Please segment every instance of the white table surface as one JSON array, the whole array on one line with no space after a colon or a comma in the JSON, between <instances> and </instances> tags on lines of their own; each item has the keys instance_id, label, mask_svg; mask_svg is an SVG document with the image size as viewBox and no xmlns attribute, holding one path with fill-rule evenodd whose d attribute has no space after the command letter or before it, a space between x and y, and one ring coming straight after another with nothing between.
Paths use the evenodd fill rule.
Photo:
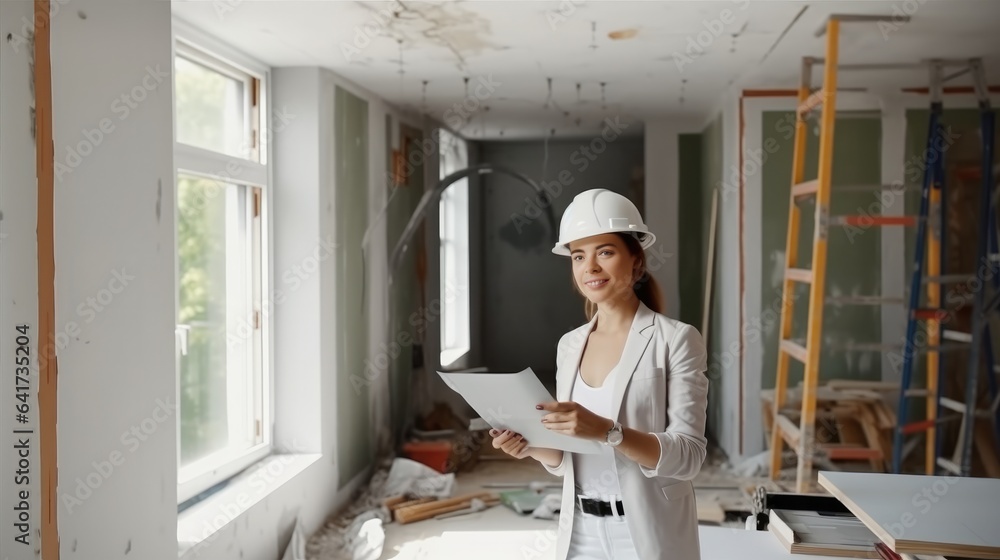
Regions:
<instances>
[{"instance_id":1,"label":"white table surface","mask_svg":"<svg viewBox=\"0 0 1000 560\"><path fill-rule=\"evenodd\" d=\"M889 546L898 552L935 552L939 554L949 554L936 547L970 547L996 548L996 556L978 556L1000 558L1000 479L871 473L819 472L819 483L839 499ZM925 547L929 544L936 548L930 551Z\"/></svg>"},{"instance_id":2,"label":"white table surface","mask_svg":"<svg viewBox=\"0 0 1000 560\"><path fill-rule=\"evenodd\" d=\"M838 557L797 554L793 555L787 551L770 531L757 531L707 526L699 526L699 530L703 560L775 560L779 559L798 560L844 560Z\"/></svg>"}]
</instances>

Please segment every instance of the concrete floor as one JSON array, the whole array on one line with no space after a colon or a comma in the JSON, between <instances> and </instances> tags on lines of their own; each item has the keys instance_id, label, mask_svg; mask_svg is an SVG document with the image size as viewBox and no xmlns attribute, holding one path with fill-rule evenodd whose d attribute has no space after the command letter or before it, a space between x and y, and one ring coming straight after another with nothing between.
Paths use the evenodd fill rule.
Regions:
<instances>
[{"instance_id":1,"label":"concrete floor","mask_svg":"<svg viewBox=\"0 0 1000 560\"><path fill-rule=\"evenodd\" d=\"M441 520L432 519L403 525L392 523L385 526L386 541L380 560L427 560L466 559L473 557L483 560L521 558L544 560L555 558L556 521L542 520L520 515L500 504L482 512ZM710 459L695 482L702 524L743 528L743 523L736 512L749 511L750 503L747 497L758 480L737 479L723 470L718 463ZM481 460L472 471L457 473L454 495L483 491L499 491L482 486L489 483L504 482L529 483L535 481L560 482L559 478L551 475L534 460L510 460L502 459Z\"/></svg>"},{"instance_id":2,"label":"concrete floor","mask_svg":"<svg viewBox=\"0 0 1000 560\"><path fill-rule=\"evenodd\" d=\"M472 550L476 559L488 559L535 558L541 560L554 558L556 521L542 520L520 515L500 504L485 511L442 520L431 519L404 525L393 523L385 527L386 539L381 560L452 559L469 559ZM559 478L552 476L534 460L500 460L482 460L473 471L457 474L454 495L483 491L498 491L494 489L483 488L483 484L494 482L524 482L543 481L560 482Z\"/></svg>"}]
</instances>

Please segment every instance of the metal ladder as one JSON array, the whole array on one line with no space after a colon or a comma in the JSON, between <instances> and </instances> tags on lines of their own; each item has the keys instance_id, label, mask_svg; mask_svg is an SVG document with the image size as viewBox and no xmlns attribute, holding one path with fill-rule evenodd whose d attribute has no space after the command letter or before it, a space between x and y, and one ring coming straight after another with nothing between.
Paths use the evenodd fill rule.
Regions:
<instances>
[{"instance_id":1,"label":"metal ladder","mask_svg":"<svg viewBox=\"0 0 1000 560\"><path fill-rule=\"evenodd\" d=\"M1000 274L993 172L994 136L994 119L981 60L972 59L961 70L945 78L941 61L932 61L930 94L932 99L928 138L924 161L928 163L923 179L918 231L910 286L906 340L903 352L903 370L893 442L892 471L899 474L906 454L904 436L926 432L925 472L930 475L939 468L954 474L970 476L972 464L972 442L976 417L988 419L993 425L994 436L1000 445L1000 395L995 374L1000 370L994 360L989 320L1000 304ZM946 243L942 243L946 213L944 158L945 143L941 121L943 82L972 72L980 113L980 129L982 144L980 209L976 269L973 274L944 274ZM969 351L965 380L965 403L940 396L944 362L937 350L943 339L963 344ZM973 290L972 330L967 333L942 328L959 308L942 307L941 289L945 284L966 283L971 288L976 281L980 287ZM916 352L925 344L917 341L917 325L921 320L926 324L926 345L929 349L926 365L927 385L925 389L911 389ZM959 436L955 451L950 460L940 456L941 443L936 430L942 423L961 420ZM908 398L921 397L926 399L927 419L908 423ZM984 370L992 402L988 409L976 410L980 369ZM921 307L921 286L927 287L926 307ZM957 413L939 417L941 406ZM994 288L990 300L986 301L986 291L990 284ZM949 302L965 303L963 299L948 297ZM926 276L923 271L925 257L927 261ZM983 357L986 367L981 369Z\"/></svg>"},{"instance_id":2,"label":"metal ladder","mask_svg":"<svg viewBox=\"0 0 1000 560\"><path fill-rule=\"evenodd\" d=\"M830 460L870 460L874 465L887 461L880 447L841 446L827 445L817 450L815 440L816 404L824 304L829 300L824 294L827 259L827 238L830 227L856 227L915 226L923 222L919 216L829 216L838 70L926 69L928 63L898 64L838 64L840 24L848 22L883 22L892 18L876 15L831 15L817 36L826 33L825 59L804 58L799 89L786 246L779 351L773 406L773 417L770 448L770 476L775 481L781 473L783 447L785 443L795 450L797 458L796 488L799 493L808 492L812 483L812 468L814 460L821 455ZM815 223L811 269L797 268L798 242L801 212L797 201L807 197L815 197ZM821 106L819 158L817 179L804 181L808 114ZM798 425L783 413L787 392L789 361L792 357L805 365ZM795 283L809 284L807 339L803 342L791 339ZM886 298L875 295L854 297L849 302L840 297L838 302L864 305L893 303L899 305L904 303L901 298ZM884 352L901 346L878 343L860 343L845 346L842 350ZM822 88L814 92L811 85L812 67L817 64L825 64ZM900 185L861 186L862 190L880 189L899 189ZM941 61L942 66L956 63Z\"/></svg>"}]
</instances>

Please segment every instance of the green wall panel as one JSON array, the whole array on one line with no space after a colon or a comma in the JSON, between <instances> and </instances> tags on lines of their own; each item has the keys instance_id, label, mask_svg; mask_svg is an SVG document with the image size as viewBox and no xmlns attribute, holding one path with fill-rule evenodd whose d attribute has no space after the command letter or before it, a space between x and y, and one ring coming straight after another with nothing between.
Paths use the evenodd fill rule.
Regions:
<instances>
[{"instance_id":1,"label":"green wall panel","mask_svg":"<svg viewBox=\"0 0 1000 560\"><path fill-rule=\"evenodd\" d=\"M762 387L773 388L777 368L783 272L785 257L794 137L794 114L786 112L764 112L762 141L767 157L762 166L763 207L762 226L762 265L760 271L747 270L748 274L761 273L761 317L764 349ZM844 114L836 119L830 215L877 215L882 213L877 191L837 192L837 186L876 185L881 182L881 120L863 115ZM826 304L824 308L819 382L831 379L881 380L881 353L837 350L836 345L881 342L881 308L877 306ZM829 296L878 295L881 291L881 233L878 227L860 228L830 227L825 294ZM798 268L811 268L815 204L810 199L802 204L802 216L799 240ZM792 338L804 339L807 331L808 303L808 285L797 284ZM805 175L806 180L816 177L819 145L818 124L811 121ZM801 378L803 365L791 359L789 385L794 386Z\"/></svg>"},{"instance_id":2,"label":"green wall panel","mask_svg":"<svg viewBox=\"0 0 1000 560\"><path fill-rule=\"evenodd\" d=\"M678 230L680 234L679 243L679 273L680 321L700 327L702 308L704 284L703 254L707 241L702 239L702 223L701 200L702 196L701 141L701 134L681 134L678 141L679 163Z\"/></svg>"},{"instance_id":3,"label":"green wall panel","mask_svg":"<svg viewBox=\"0 0 1000 560\"><path fill-rule=\"evenodd\" d=\"M335 225L338 248L336 267L337 332L340 340L325 341L337 347L338 394L337 405L338 433L339 483L342 487L371 463L373 448L371 438L369 387L350 383L353 375L363 375L368 345L368 300L372 295L365 293L366 280L361 241L367 227L369 174L368 169L368 107L367 102L338 87L335 92L334 116L335 132Z\"/></svg>"},{"instance_id":4,"label":"green wall panel","mask_svg":"<svg viewBox=\"0 0 1000 560\"><path fill-rule=\"evenodd\" d=\"M416 256L423 235L418 232L413 244L404 256L395 274L390 296L390 334L398 344L398 354L393 346L390 353L391 363L390 367L391 414L397 442L402 442L403 430L413 413L411 405L411 389L413 354L426 327L419 309L420 293L416 273ZM394 193L390 191L387 195L393 197L386 212L388 249L392 251L424 192L423 159L412 152L407 158L409 174L408 182ZM413 150L418 151L423 137L419 129L403 126L403 136L409 137ZM391 129L401 125L387 116L387 139L392 137ZM380 185L379 188L392 188L387 185Z\"/></svg>"},{"instance_id":5,"label":"green wall panel","mask_svg":"<svg viewBox=\"0 0 1000 560\"><path fill-rule=\"evenodd\" d=\"M699 269L701 281L701 293L704 289L706 268L709 249L708 245L711 220L712 194L721 182L723 171L722 115L720 114L702 132L700 150L701 174L700 205L701 211L700 238L703 242L700 251L701 256ZM712 289L712 302L709 320L709 333L706 341L710 366L714 356L723 355L723 346L718 336L711 334L718 331L721 319L721 310L718 305L718 295L722 287L718 270L718 245L719 237L717 233ZM721 397L722 380L710 378L710 384L707 418L707 431L711 434L718 434L718 427L722 422ZM694 323L704 335L705 329L701 322L701 315L703 304L703 297L698 304L698 320ZM716 232L726 227L739 227L734 224L726 226L717 221Z\"/></svg>"}]
</instances>

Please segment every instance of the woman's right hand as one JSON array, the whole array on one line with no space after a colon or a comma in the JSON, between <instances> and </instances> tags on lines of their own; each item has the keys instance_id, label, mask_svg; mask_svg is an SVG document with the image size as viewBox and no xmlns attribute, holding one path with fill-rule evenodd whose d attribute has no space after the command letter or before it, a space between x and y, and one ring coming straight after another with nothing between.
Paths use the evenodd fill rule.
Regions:
<instances>
[{"instance_id":1,"label":"woman's right hand","mask_svg":"<svg viewBox=\"0 0 1000 560\"><path fill-rule=\"evenodd\" d=\"M530 456L530 447L520 434L507 430L503 430L491 429L489 433L493 438L493 447L501 450L517 459L521 459Z\"/></svg>"}]
</instances>

